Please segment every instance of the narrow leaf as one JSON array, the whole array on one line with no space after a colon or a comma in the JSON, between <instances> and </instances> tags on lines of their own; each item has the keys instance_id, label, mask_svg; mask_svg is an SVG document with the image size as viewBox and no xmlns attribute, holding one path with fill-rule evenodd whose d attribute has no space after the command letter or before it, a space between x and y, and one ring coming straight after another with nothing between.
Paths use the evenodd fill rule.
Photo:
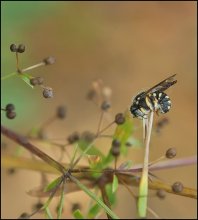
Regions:
<instances>
[{"instance_id":1,"label":"narrow leaf","mask_svg":"<svg viewBox=\"0 0 198 220\"><path fill-rule=\"evenodd\" d=\"M97 198L95 194L91 191L77 179L73 176L70 176L70 179L74 182L89 196L99 204L97 205L99 205L114 219L119 219L119 217L111 210L98 198Z\"/></svg>"},{"instance_id":2,"label":"narrow leaf","mask_svg":"<svg viewBox=\"0 0 198 220\"><path fill-rule=\"evenodd\" d=\"M89 210L88 214L88 218L92 219L97 216L97 215L100 211L101 209L101 205L100 207L97 203L93 205Z\"/></svg>"},{"instance_id":3,"label":"narrow leaf","mask_svg":"<svg viewBox=\"0 0 198 220\"><path fill-rule=\"evenodd\" d=\"M63 207L64 203L64 194L65 182L62 183L62 188L61 195L58 207L58 212L57 219L60 219L62 214Z\"/></svg>"},{"instance_id":4,"label":"narrow leaf","mask_svg":"<svg viewBox=\"0 0 198 220\"><path fill-rule=\"evenodd\" d=\"M61 177L59 177L57 178L51 182L45 187L44 192L47 192L53 189L60 183L61 179Z\"/></svg>"},{"instance_id":5,"label":"narrow leaf","mask_svg":"<svg viewBox=\"0 0 198 220\"><path fill-rule=\"evenodd\" d=\"M78 209L74 211L73 214L73 215L75 219L85 219L82 214L80 210Z\"/></svg>"},{"instance_id":6,"label":"narrow leaf","mask_svg":"<svg viewBox=\"0 0 198 220\"><path fill-rule=\"evenodd\" d=\"M32 88L34 88L34 86L30 83L30 79L33 77L25 73L21 73L23 74L19 74L18 76Z\"/></svg>"},{"instance_id":7,"label":"narrow leaf","mask_svg":"<svg viewBox=\"0 0 198 220\"><path fill-rule=\"evenodd\" d=\"M113 180L112 187L112 191L114 194L117 190L118 186L119 182L118 184L118 179L116 175L114 173Z\"/></svg>"}]
</instances>

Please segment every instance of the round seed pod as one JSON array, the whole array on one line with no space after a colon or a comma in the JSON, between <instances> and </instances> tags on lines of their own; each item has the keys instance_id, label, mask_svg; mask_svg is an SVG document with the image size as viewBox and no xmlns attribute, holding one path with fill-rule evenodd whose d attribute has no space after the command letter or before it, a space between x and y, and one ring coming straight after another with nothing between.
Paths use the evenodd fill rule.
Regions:
<instances>
[{"instance_id":1,"label":"round seed pod","mask_svg":"<svg viewBox=\"0 0 198 220\"><path fill-rule=\"evenodd\" d=\"M7 110L5 111L11 111L15 110L15 106L12 104L7 104L5 109Z\"/></svg>"},{"instance_id":2,"label":"round seed pod","mask_svg":"<svg viewBox=\"0 0 198 220\"><path fill-rule=\"evenodd\" d=\"M47 65L50 65L54 63L55 63L55 58L51 56L48 57L44 59L43 58L43 62Z\"/></svg>"},{"instance_id":3,"label":"round seed pod","mask_svg":"<svg viewBox=\"0 0 198 220\"><path fill-rule=\"evenodd\" d=\"M171 159L175 157L177 153L175 148L169 148L166 152L166 158Z\"/></svg>"},{"instance_id":4,"label":"round seed pod","mask_svg":"<svg viewBox=\"0 0 198 220\"><path fill-rule=\"evenodd\" d=\"M103 101L101 105L101 109L104 111L107 111L111 106L111 104L107 101Z\"/></svg>"},{"instance_id":5,"label":"round seed pod","mask_svg":"<svg viewBox=\"0 0 198 220\"><path fill-rule=\"evenodd\" d=\"M180 182L175 182L172 186L172 188L173 192L177 193L182 192L183 188L183 184Z\"/></svg>"},{"instance_id":6,"label":"round seed pod","mask_svg":"<svg viewBox=\"0 0 198 220\"><path fill-rule=\"evenodd\" d=\"M94 140L95 136L95 134L89 131L86 131L82 133L81 138L81 139L86 141L88 143L92 142Z\"/></svg>"},{"instance_id":7,"label":"round seed pod","mask_svg":"<svg viewBox=\"0 0 198 220\"><path fill-rule=\"evenodd\" d=\"M29 214L24 212L24 213L21 214L18 219L29 219Z\"/></svg>"},{"instance_id":8,"label":"round seed pod","mask_svg":"<svg viewBox=\"0 0 198 220\"><path fill-rule=\"evenodd\" d=\"M36 77L35 78L31 78L30 80L30 84L34 86L37 85L38 85L38 81Z\"/></svg>"},{"instance_id":9,"label":"round seed pod","mask_svg":"<svg viewBox=\"0 0 198 220\"><path fill-rule=\"evenodd\" d=\"M113 156L118 157L120 154L120 148L121 144L119 140L115 139L112 141L112 145L111 152Z\"/></svg>"},{"instance_id":10,"label":"round seed pod","mask_svg":"<svg viewBox=\"0 0 198 220\"><path fill-rule=\"evenodd\" d=\"M59 106L57 109L57 117L61 119L65 118L66 114L66 107L64 106Z\"/></svg>"},{"instance_id":11,"label":"round seed pod","mask_svg":"<svg viewBox=\"0 0 198 220\"><path fill-rule=\"evenodd\" d=\"M120 125L124 123L125 122L125 118L123 113L118 113L117 115L116 113L115 120L116 124Z\"/></svg>"},{"instance_id":12,"label":"round seed pod","mask_svg":"<svg viewBox=\"0 0 198 220\"><path fill-rule=\"evenodd\" d=\"M156 194L158 198L163 199L166 197L166 193L165 190L160 189L158 190L157 190Z\"/></svg>"},{"instance_id":13,"label":"round seed pod","mask_svg":"<svg viewBox=\"0 0 198 220\"><path fill-rule=\"evenodd\" d=\"M43 84L44 80L42 77L37 77L37 79L38 85L39 85Z\"/></svg>"},{"instance_id":14,"label":"round seed pod","mask_svg":"<svg viewBox=\"0 0 198 220\"><path fill-rule=\"evenodd\" d=\"M25 51L25 45L23 44L19 44L17 51L17 52L22 53Z\"/></svg>"},{"instance_id":15,"label":"round seed pod","mask_svg":"<svg viewBox=\"0 0 198 220\"><path fill-rule=\"evenodd\" d=\"M45 87L43 91L43 97L46 98L52 98L53 96L53 92L52 88L48 87Z\"/></svg>"},{"instance_id":16,"label":"round seed pod","mask_svg":"<svg viewBox=\"0 0 198 220\"><path fill-rule=\"evenodd\" d=\"M17 48L16 44L11 44L10 47L11 52L17 52Z\"/></svg>"},{"instance_id":17,"label":"round seed pod","mask_svg":"<svg viewBox=\"0 0 198 220\"><path fill-rule=\"evenodd\" d=\"M9 119L14 119L16 117L16 113L13 111L7 111L6 113L6 117Z\"/></svg>"},{"instance_id":18,"label":"round seed pod","mask_svg":"<svg viewBox=\"0 0 198 220\"><path fill-rule=\"evenodd\" d=\"M79 136L78 132L74 132L74 133L69 136L68 135L67 141L71 144L72 144L79 140L80 138L80 134Z\"/></svg>"},{"instance_id":19,"label":"round seed pod","mask_svg":"<svg viewBox=\"0 0 198 220\"><path fill-rule=\"evenodd\" d=\"M33 205L32 210L33 208L33 211L41 209L44 204L41 202L37 202L37 203Z\"/></svg>"}]
</instances>

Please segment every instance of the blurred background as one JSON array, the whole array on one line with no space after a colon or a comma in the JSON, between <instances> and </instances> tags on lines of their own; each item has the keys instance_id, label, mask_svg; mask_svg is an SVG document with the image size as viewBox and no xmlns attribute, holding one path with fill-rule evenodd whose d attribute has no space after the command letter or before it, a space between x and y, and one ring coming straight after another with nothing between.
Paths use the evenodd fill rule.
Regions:
<instances>
[{"instance_id":1,"label":"blurred background","mask_svg":"<svg viewBox=\"0 0 198 220\"><path fill-rule=\"evenodd\" d=\"M48 130L48 135L55 138L65 137L73 131L96 130L100 113L96 107L86 99L86 95L92 81L96 79L102 79L104 84L112 88L112 116L130 107L132 98L140 91L145 90L176 72L178 83L167 91L172 101L172 109L167 115L169 123L159 135L153 135L151 145L150 160L154 160L163 155L167 148L174 147L178 150L177 158L186 157L196 154L197 129L196 125L197 117L197 101L196 97L197 81L197 49L196 39L197 1L182 1L116 2L60 2L56 1L46 2L38 2L6 1L1 3L1 76L5 75L15 71L16 65L15 55L9 51L10 44L14 43L18 44L23 43L26 47L26 51L20 55L20 66L27 67L39 62L44 58L51 55L56 58L56 64L28 72L35 76L42 76L45 80L45 85L52 87L54 91L54 99L44 99L40 88L31 89L23 81L16 77L1 81L1 107L13 102L16 107L17 117L13 120L9 120L2 114L1 120L4 125L22 134L26 134L32 127L40 125L54 114L58 105L66 105L68 109L68 117L63 121L54 123ZM39 184L39 175L34 171L19 170L13 175L8 175L5 169L1 169L2 182L1 187L1 218L16 218L23 212L31 212L31 208L36 200L25 193ZM196 200L168 194L166 199L162 201L152 196L149 200L149 206L162 218L196 218ZM196 166L189 166L163 171L158 171L154 173L170 184L176 181L181 181L185 186L196 188L197 183ZM120 218L135 218L135 202L124 187L119 187L119 200L114 210ZM142 162L144 149L130 149L128 158L133 160L134 164ZM66 200L74 202L88 197L80 192L67 195ZM99 144L108 150L111 144L103 139ZM70 207L65 207L64 214L66 218L70 218ZM137 128L142 123L136 119ZM9 149L14 149L14 143ZM42 215L35 215L36 219ZM157 115L154 120L159 120ZM86 208L86 203L81 205Z\"/></svg>"}]
</instances>

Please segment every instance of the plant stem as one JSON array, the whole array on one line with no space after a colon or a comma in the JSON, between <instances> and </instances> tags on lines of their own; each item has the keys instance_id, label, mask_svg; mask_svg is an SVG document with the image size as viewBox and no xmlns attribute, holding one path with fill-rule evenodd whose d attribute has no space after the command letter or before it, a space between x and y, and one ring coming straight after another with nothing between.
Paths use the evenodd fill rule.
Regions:
<instances>
[{"instance_id":1,"label":"plant stem","mask_svg":"<svg viewBox=\"0 0 198 220\"><path fill-rule=\"evenodd\" d=\"M138 206L138 213L140 217L146 217L147 206L148 188L148 172L149 154L149 147L151 134L153 121L153 116L154 114L152 110L151 112L148 127L146 138L145 148L144 161L143 167L142 174L139 187L139 191Z\"/></svg>"},{"instance_id":2,"label":"plant stem","mask_svg":"<svg viewBox=\"0 0 198 220\"><path fill-rule=\"evenodd\" d=\"M1 76L1 80L3 80L9 78L18 74L17 72L12 72L14 73L11 73L2 77Z\"/></svg>"}]
</instances>

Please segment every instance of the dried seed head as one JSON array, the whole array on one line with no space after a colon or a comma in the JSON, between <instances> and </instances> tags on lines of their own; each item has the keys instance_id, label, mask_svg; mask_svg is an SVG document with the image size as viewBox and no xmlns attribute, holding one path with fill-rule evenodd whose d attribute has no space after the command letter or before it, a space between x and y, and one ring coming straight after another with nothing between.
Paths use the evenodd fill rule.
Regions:
<instances>
[{"instance_id":1,"label":"dried seed head","mask_svg":"<svg viewBox=\"0 0 198 220\"><path fill-rule=\"evenodd\" d=\"M166 158L171 159L175 157L177 153L176 149L174 148L169 148L166 152Z\"/></svg>"},{"instance_id":2,"label":"dried seed head","mask_svg":"<svg viewBox=\"0 0 198 220\"><path fill-rule=\"evenodd\" d=\"M34 86L37 85L38 85L38 81L36 77L35 78L31 78L30 80L30 84Z\"/></svg>"},{"instance_id":3,"label":"dried seed head","mask_svg":"<svg viewBox=\"0 0 198 220\"><path fill-rule=\"evenodd\" d=\"M159 191L158 189L156 193L157 197L159 197L160 199L164 199L166 197L166 193L165 190L161 189L159 189Z\"/></svg>"},{"instance_id":4,"label":"dried seed head","mask_svg":"<svg viewBox=\"0 0 198 220\"><path fill-rule=\"evenodd\" d=\"M95 137L95 134L89 131L86 131L81 134L81 139L89 143L93 141Z\"/></svg>"},{"instance_id":5,"label":"dried seed head","mask_svg":"<svg viewBox=\"0 0 198 220\"><path fill-rule=\"evenodd\" d=\"M17 51L17 52L22 53L25 51L25 45L21 44L19 44Z\"/></svg>"},{"instance_id":6,"label":"dried seed head","mask_svg":"<svg viewBox=\"0 0 198 220\"><path fill-rule=\"evenodd\" d=\"M97 94L95 90L93 89L92 89L88 91L87 96L88 101L89 100L94 100L92 99L96 98Z\"/></svg>"},{"instance_id":7,"label":"dried seed head","mask_svg":"<svg viewBox=\"0 0 198 220\"><path fill-rule=\"evenodd\" d=\"M33 211L38 210L42 208L44 204L41 202L36 202L38 203L34 204L32 208L33 208Z\"/></svg>"},{"instance_id":8,"label":"dried seed head","mask_svg":"<svg viewBox=\"0 0 198 220\"><path fill-rule=\"evenodd\" d=\"M115 139L112 141L112 146L111 151L112 155L116 157L120 155L120 148L121 144L119 140Z\"/></svg>"},{"instance_id":9,"label":"dried seed head","mask_svg":"<svg viewBox=\"0 0 198 220\"><path fill-rule=\"evenodd\" d=\"M121 145L120 141L116 139L115 138L112 142L112 147L120 147Z\"/></svg>"},{"instance_id":10,"label":"dried seed head","mask_svg":"<svg viewBox=\"0 0 198 220\"><path fill-rule=\"evenodd\" d=\"M116 124L120 125L124 123L125 122L125 118L123 113L118 113L117 115L116 113L115 120Z\"/></svg>"},{"instance_id":11,"label":"dried seed head","mask_svg":"<svg viewBox=\"0 0 198 220\"><path fill-rule=\"evenodd\" d=\"M17 52L17 48L16 44L11 44L10 47L11 52Z\"/></svg>"},{"instance_id":12,"label":"dried seed head","mask_svg":"<svg viewBox=\"0 0 198 220\"><path fill-rule=\"evenodd\" d=\"M44 98L52 98L53 96L53 92L52 88L48 87L45 87L43 91L43 94Z\"/></svg>"},{"instance_id":13,"label":"dried seed head","mask_svg":"<svg viewBox=\"0 0 198 220\"><path fill-rule=\"evenodd\" d=\"M16 113L13 111L7 111L6 113L6 117L9 119L14 119L16 117Z\"/></svg>"},{"instance_id":14,"label":"dried seed head","mask_svg":"<svg viewBox=\"0 0 198 220\"><path fill-rule=\"evenodd\" d=\"M41 77L37 77L37 79L38 85L42 85L44 81L45 80Z\"/></svg>"},{"instance_id":15,"label":"dried seed head","mask_svg":"<svg viewBox=\"0 0 198 220\"><path fill-rule=\"evenodd\" d=\"M15 170L17 169L11 168L8 169L8 174L12 175L13 174L17 171Z\"/></svg>"},{"instance_id":16,"label":"dried seed head","mask_svg":"<svg viewBox=\"0 0 198 220\"><path fill-rule=\"evenodd\" d=\"M57 117L61 119L65 118L66 114L66 107L64 106L59 106L57 109Z\"/></svg>"},{"instance_id":17,"label":"dried seed head","mask_svg":"<svg viewBox=\"0 0 198 220\"><path fill-rule=\"evenodd\" d=\"M29 219L29 214L24 212L24 213L21 214L18 219Z\"/></svg>"},{"instance_id":18,"label":"dried seed head","mask_svg":"<svg viewBox=\"0 0 198 220\"><path fill-rule=\"evenodd\" d=\"M183 188L183 184L180 182L175 182L172 186L172 188L173 192L178 193L182 192Z\"/></svg>"},{"instance_id":19,"label":"dried seed head","mask_svg":"<svg viewBox=\"0 0 198 220\"><path fill-rule=\"evenodd\" d=\"M43 62L47 65L50 65L55 63L55 58L51 56L48 57L44 59L43 58Z\"/></svg>"},{"instance_id":20,"label":"dried seed head","mask_svg":"<svg viewBox=\"0 0 198 220\"><path fill-rule=\"evenodd\" d=\"M5 111L11 111L15 110L15 106L12 104L7 104L5 109L7 110Z\"/></svg>"},{"instance_id":21,"label":"dried seed head","mask_svg":"<svg viewBox=\"0 0 198 220\"><path fill-rule=\"evenodd\" d=\"M71 144L72 144L79 140L80 138L80 134L79 136L78 132L74 132L74 133L69 136L68 135L67 141Z\"/></svg>"},{"instance_id":22,"label":"dried seed head","mask_svg":"<svg viewBox=\"0 0 198 220\"><path fill-rule=\"evenodd\" d=\"M104 111L107 111L111 106L111 104L107 101L103 101L101 105L101 109Z\"/></svg>"}]
</instances>

